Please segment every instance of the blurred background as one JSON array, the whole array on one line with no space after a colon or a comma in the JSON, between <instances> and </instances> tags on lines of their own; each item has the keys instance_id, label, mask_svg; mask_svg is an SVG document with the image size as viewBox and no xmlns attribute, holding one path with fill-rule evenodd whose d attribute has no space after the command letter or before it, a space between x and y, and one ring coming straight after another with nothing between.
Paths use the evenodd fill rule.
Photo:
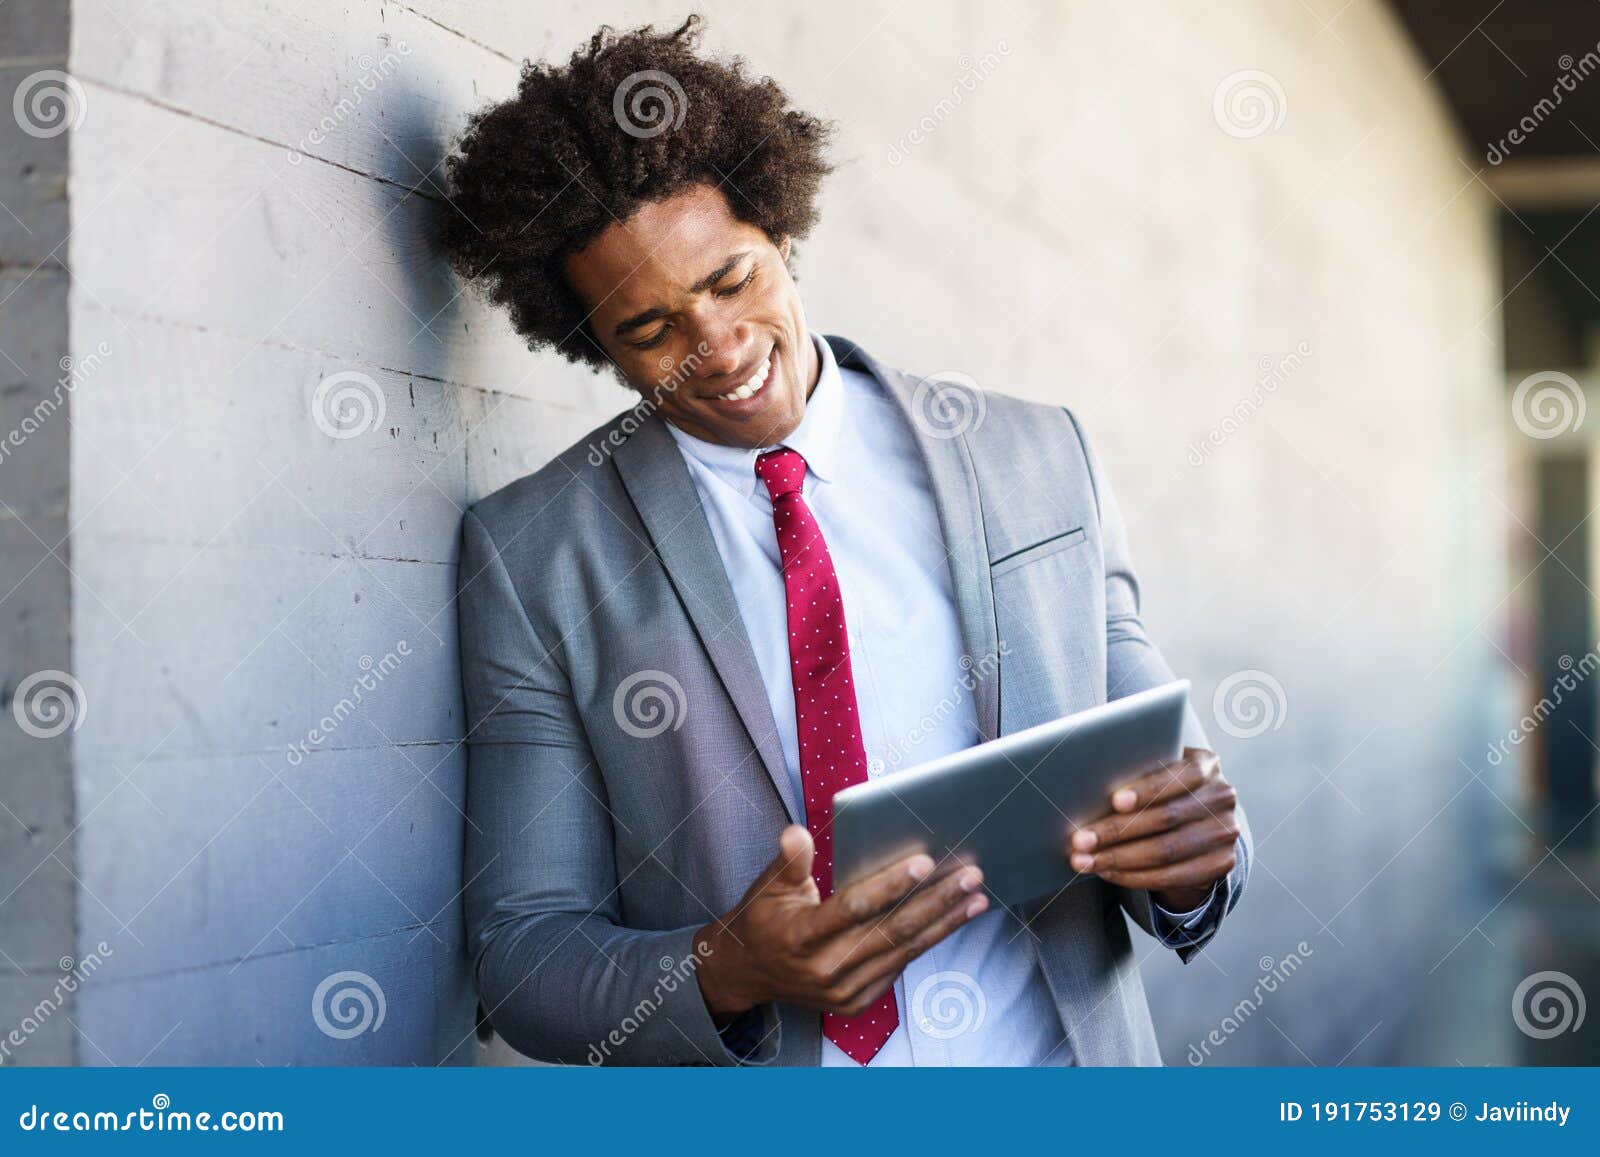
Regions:
<instances>
[{"instance_id":1,"label":"blurred background","mask_svg":"<svg viewBox=\"0 0 1600 1157\"><path fill-rule=\"evenodd\" d=\"M1600 7L1591 0L1233 0L1229 4L820 1L804 5L706 2L707 44L777 78L798 105L839 120L838 169L798 264L810 322L908 370L969 373L982 387L1073 406L1096 440L1127 514L1152 633L1184 676L1251 818L1258 852L1247 895L1217 941L1187 966L1135 934L1168 1064L1590 1064L1600 1055L1584 994L1600 994L1600 874L1595 846L1600 471ZM463 751L452 592L460 511L633 403L613 381L525 350L502 318L460 291L431 241L449 202L440 164L470 112L513 91L521 59L565 57L601 24L678 23L690 8L663 3L384 0L12 0L0 7L0 72L13 115L0 117L0 1047L4 1064L501 1063L517 1058L476 1029L459 915Z\"/></svg>"}]
</instances>

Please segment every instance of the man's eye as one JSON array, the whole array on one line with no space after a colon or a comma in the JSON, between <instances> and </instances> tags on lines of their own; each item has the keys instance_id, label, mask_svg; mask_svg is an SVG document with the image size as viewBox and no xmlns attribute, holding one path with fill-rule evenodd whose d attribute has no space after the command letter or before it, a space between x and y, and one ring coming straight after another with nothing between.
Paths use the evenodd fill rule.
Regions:
<instances>
[{"instance_id":1,"label":"man's eye","mask_svg":"<svg viewBox=\"0 0 1600 1157\"><path fill-rule=\"evenodd\" d=\"M635 349L644 350L656 348L664 342L668 334L670 327L664 327L648 339L631 343Z\"/></svg>"},{"instance_id":2,"label":"man's eye","mask_svg":"<svg viewBox=\"0 0 1600 1157\"><path fill-rule=\"evenodd\" d=\"M724 289L716 290L716 296L720 298L727 298L737 295L747 287L755 277L756 271L753 267L742 281L735 285Z\"/></svg>"}]
</instances>

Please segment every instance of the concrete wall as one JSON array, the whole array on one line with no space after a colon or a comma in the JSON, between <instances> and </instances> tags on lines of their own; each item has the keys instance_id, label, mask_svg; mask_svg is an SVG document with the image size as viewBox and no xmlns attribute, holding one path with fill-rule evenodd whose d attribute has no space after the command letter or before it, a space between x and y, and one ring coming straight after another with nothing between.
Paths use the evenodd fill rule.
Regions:
<instances>
[{"instance_id":1,"label":"concrete wall","mask_svg":"<svg viewBox=\"0 0 1600 1157\"><path fill-rule=\"evenodd\" d=\"M0 92L24 94L23 115L0 117L0 352L0 1047L0 1062L69 1063L72 1055L71 994L57 985L74 971L73 799L70 756L73 693L64 676L70 662L68 500L67 464L72 374L67 331L68 279L65 264L69 127L73 115L65 77L69 20L65 6L33 0L0 6Z\"/></svg>"},{"instance_id":2,"label":"concrete wall","mask_svg":"<svg viewBox=\"0 0 1600 1157\"><path fill-rule=\"evenodd\" d=\"M1488 500L1502 468L1489 199L1458 161L1446 112L1386 7L1366 0L1324 13L1263 0L1224 7L1154 4L708 6L711 44L738 51L844 127L822 226L800 254L810 320L913 370L964 370L986 387L1074 405L1097 439L1132 526L1152 628L1195 689L1227 769L1245 798L1261 849L1251 890L1224 940L1186 969L1161 956L1145 970L1169 1062L1178 1062L1293 952L1299 971L1210 1052L1215 1063L1381 1061L1436 953L1470 926L1438 892L1454 863L1463 751L1496 695L1483 660L1495 626L1501 510ZM75 740L78 946L115 950L78 1000L78 1059L86 1063L426 1061L471 1055L471 1023L458 926L461 760L451 587L460 506L537 465L628 400L612 383L523 350L502 321L459 293L430 246L440 156L470 109L512 91L519 57L569 51L599 22L674 21L678 5L267 0L246 5L78 0L70 59L89 106L72 140L71 351L111 351L72 409L72 665L90 707ZM380 1030L330 1036L311 1009L319 985L345 971L385 994ZM382 417L348 438L318 385L336 375ZM1214 691L1266 686L1269 726L1212 717ZM343 711L367 657L383 677Z\"/></svg>"}]
</instances>

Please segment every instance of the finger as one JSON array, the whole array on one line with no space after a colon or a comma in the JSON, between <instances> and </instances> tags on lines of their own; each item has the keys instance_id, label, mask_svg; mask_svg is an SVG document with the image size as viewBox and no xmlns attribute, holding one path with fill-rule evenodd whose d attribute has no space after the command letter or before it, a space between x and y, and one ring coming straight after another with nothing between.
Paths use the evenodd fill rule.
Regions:
<instances>
[{"instance_id":1,"label":"finger","mask_svg":"<svg viewBox=\"0 0 1600 1157\"><path fill-rule=\"evenodd\" d=\"M819 906L806 936L813 941L824 939L863 922L895 904L932 873L935 863L929 855L919 853L901 860L834 894Z\"/></svg>"},{"instance_id":2,"label":"finger","mask_svg":"<svg viewBox=\"0 0 1600 1157\"><path fill-rule=\"evenodd\" d=\"M903 946L907 962L915 959L969 921L976 918L988 909L990 902L987 892L977 891L965 903L954 906L937 920L930 924Z\"/></svg>"},{"instance_id":3,"label":"finger","mask_svg":"<svg viewBox=\"0 0 1600 1157\"><path fill-rule=\"evenodd\" d=\"M802 825L790 825L781 833L779 853L768 867L773 871L772 878L774 882L792 887L802 887L810 880L815 848L813 840L808 830Z\"/></svg>"},{"instance_id":4,"label":"finger","mask_svg":"<svg viewBox=\"0 0 1600 1157\"><path fill-rule=\"evenodd\" d=\"M1199 785L1199 768L1185 759L1164 765L1156 770L1120 786L1111 793L1110 802L1114 811L1121 813L1131 812L1168 795L1190 790Z\"/></svg>"},{"instance_id":5,"label":"finger","mask_svg":"<svg viewBox=\"0 0 1600 1157\"><path fill-rule=\"evenodd\" d=\"M1230 845L1197 858L1159 868L1123 870L1109 870L1095 873L1109 883L1134 889L1155 890L1198 887L1210 884L1230 872L1236 864L1235 849Z\"/></svg>"},{"instance_id":6,"label":"finger","mask_svg":"<svg viewBox=\"0 0 1600 1157\"><path fill-rule=\"evenodd\" d=\"M911 942L952 910L964 907L974 894L980 894L983 878L982 871L969 865L930 882L887 911L835 934L832 941L818 947L835 961L835 971L851 967L867 959Z\"/></svg>"},{"instance_id":7,"label":"finger","mask_svg":"<svg viewBox=\"0 0 1600 1157\"><path fill-rule=\"evenodd\" d=\"M1141 807L1196 788L1202 783L1214 777L1220 770L1220 762L1214 753L1202 749L1186 748L1182 759L1173 762L1119 787L1112 793L1111 801L1114 811L1125 813L1134 811Z\"/></svg>"},{"instance_id":8,"label":"finger","mask_svg":"<svg viewBox=\"0 0 1600 1157\"><path fill-rule=\"evenodd\" d=\"M1069 863L1076 871L1101 873L1105 869L1118 870L1154 868L1196 858L1217 848L1230 846L1238 833L1238 828L1231 815L1224 817L1206 816L1177 828L1103 848L1098 848L1092 853L1073 851Z\"/></svg>"},{"instance_id":9,"label":"finger","mask_svg":"<svg viewBox=\"0 0 1600 1157\"><path fill-rule=\"evenodd\" d=\"M1079 827L1070 835L1067 852L1088 852L1176 828L1207 816L1219 815L1231 811L1235 800L1235 790L1223 780L1213 779L1194 791L1152 803L1131 813L1115 813Z\"/></svg>"},{"instance_id":10,"label":"finger","mask_svg":"<svg viewBox=\"0 0 1600 1157\"><path fill-rule=\"evenodd\" d=\"M851 1006L866 1007L892 983L909 963L988 909L989 899L986 893L977 891L943 912L937 919L923 927L913 938L889 951L878 954L857 965L839 981L832 993L837 999L836 1006L843 1009Z\"/></svg>"},{"instance_id":11,"label":"finger","mask_svg":"<svg viewBox=\"0 0 1600 1157\"><path fill-rule=\"evenodd\" d=\"M1219 776L1208 781L1194 792L1181 794L1148 805L1131 813L1116 813L1080 827L1071 835L1068 851L1089 851L1175 828L1206 816L1220 816L1233 810L1237 797L1236 790Z\"/></svg>"},{"instance_id":12,"label":"finger","mask_svg":"<svg viewBox=\"0 0 1600 1157\"><path fill-rule=\"evenodd\" d=\"M835 1001L831 999L825 1003L825 1010L848 1018L864 1014L883 994L889 991L900 974L901 969L895 969L864 987L848 998Z\"/></svg>"}]
</instances>

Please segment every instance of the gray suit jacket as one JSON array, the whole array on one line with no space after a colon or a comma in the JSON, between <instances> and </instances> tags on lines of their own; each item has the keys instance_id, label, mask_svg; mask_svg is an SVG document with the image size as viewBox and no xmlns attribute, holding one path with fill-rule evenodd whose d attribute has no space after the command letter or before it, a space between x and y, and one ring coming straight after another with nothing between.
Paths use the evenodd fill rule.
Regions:
<instances>
[{"instance_id":1,"label":"gray suit jacket","mask_svg":"<svg viewBox=\"0 0 1600 1157\"><path fill-rule=\"evenodd\" d=\"M542 468L476 503L464 516L459 577L459 626L469 755L464 899L469 945L482 1004L494 1026L519 1051L551 1062L644 1064L819 1063L820 1017L787 1004L765 1008L763 1042L748 1059L728 1051L697 992L694 930L731 909L775 852L779 832L799 815L758 667L691 476L660 416L643 405L613 420ZM1063 409L987 393L966 399L981 412L958 437L916 422L949 554L966 654L1004 658L974 667L978 721L988 739L1166 682L1174 677L1139 621L1138 590L1117 505L1074 417ZM1023 910L1077 1064L1157 1064L1161 1062L1124 913L1153 934L1149 895L1082 876L1051 900ZM1215 893L1198 935L1178 953L1186 962L1238 901L1248 874L1251 838L1243 828L1236 867ZM918 383L842 339L828 336L840 365L871 372L910 415ZM1185 741L1207 745L1192 712Z\"/></svg>"}]
</instances>

